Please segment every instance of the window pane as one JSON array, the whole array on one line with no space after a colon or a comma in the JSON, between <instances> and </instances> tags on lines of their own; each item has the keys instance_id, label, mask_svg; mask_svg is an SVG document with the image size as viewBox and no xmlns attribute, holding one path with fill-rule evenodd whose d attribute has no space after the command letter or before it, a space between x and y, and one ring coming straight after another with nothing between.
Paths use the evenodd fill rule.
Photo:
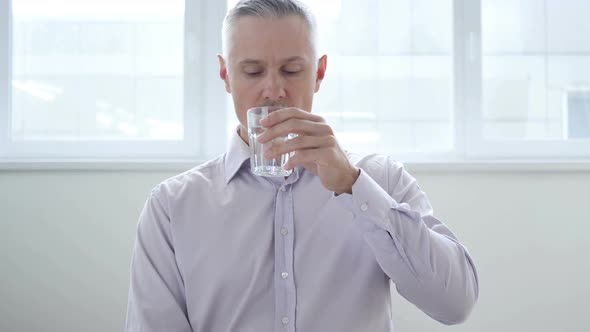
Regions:
<instances>
[{"instance_id":1,"label":"window pane","mask_svg":"<svg viewBox=\"0 0 590 332\"><path fill-rule=\"evenodd\" d=\"M453 145L452 88L452 0L336 0L322 1L304 0L316 14L319 28L320 50L328 55L328 72L314 101L314 112L323 116L334 129L341 144L354 152L380 152L385 153L408 152L438 152L451 150ZM236 4L237 0L228 0L228 8Z\"/></svg>"},{"instance_id":2,"label":"window pane","mask_svg":"<svg viewBox=\"0 0 590 332\"><path fill-rule=\"evenodd\" d=\"M101 1L87 0L13 0L13 70L12 93L12 135L14 140L183 140L183 34L184 0L105 0Z\"/></svg>"},{"instance_id":3,"label":"window pane","mask_svg":"<svg viewBox=\"0 0 590 332\"><path fill-rule=\"evenodd\" d=\"M513 139L522 140L564 140L590 137L590 45L588 37L590 33L590 21L586 18L590 8L590 2L583 0L482 0L483 83L483 131L486 139L497 140Z\"/></svg>"}]
</instances>

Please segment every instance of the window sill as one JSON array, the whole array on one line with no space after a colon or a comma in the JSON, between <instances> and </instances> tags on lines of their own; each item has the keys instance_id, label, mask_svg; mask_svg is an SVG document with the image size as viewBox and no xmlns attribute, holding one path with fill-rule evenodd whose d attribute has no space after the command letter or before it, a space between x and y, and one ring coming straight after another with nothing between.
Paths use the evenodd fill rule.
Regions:
<instances>
[{"instance_id":1,"label":"window sill","mask_svg":"<svg viewBox=\"0 0 590 332\"><path fill-rule=\"evenodd\" d=\"M148 172L161 171L182 172L198 165L204 161L198 160L71 160L0 160L0 171L141 171ZM532 172L590 172L590 160L498 160L494 161L486 160L476 161L428 161L404 162L405 167L410 171L427 172Z\"/></svg>"},{"instance_id":2,"label":"window sill","mask_svg":"<svg viewBox=\"0 0 590 332\"><path fill-rule=\"evenodd\" d=\"M442 162L409 162L404 164L409 170L414 171L452 172L590 172L590 160L493 160L479 160L477 161L464 161Z\"/></svg>"},{"instance_id":3,"label":"window sill","mask_svg":"<svg viewBox=\"0 0 590 332\"><path fill-rule=\"evenodd\" d=\"M179 172L187 170L194 167L204 161L190 160L123 160L119 159L115 160L75 160L69 159L59 160L55 160L0 160L0 171L143 171L147 172L160 171L170 171Z\"/></svg>"}]
</instances>

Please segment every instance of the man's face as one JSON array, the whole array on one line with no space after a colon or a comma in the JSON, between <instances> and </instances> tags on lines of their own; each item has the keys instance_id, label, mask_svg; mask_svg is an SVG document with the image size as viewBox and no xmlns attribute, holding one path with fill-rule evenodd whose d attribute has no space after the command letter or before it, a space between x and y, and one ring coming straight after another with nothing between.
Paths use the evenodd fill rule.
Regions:
<instances>
[{"instance_id":1,"label":"man's face","mask_svg":"<svg viewBox=\"0 0 590 332\"><path fill-rule=\"evenodd\" d=\"M317 63L314 57L314 53L310 43L308 29L303 19L297 16L290 16L282 18L263 18L246 16L237 20L234 25L231 46L228 52L228 60L220 56L220 76L225 82L226 89L232 96L236 113L241 125L241 136L247 141L246 129L247 125L246 111L252 107L276 105L294 107L311 112L314 93L318 91L326 66L326 56L322 57Z\"/></svg>"}]
</instances>

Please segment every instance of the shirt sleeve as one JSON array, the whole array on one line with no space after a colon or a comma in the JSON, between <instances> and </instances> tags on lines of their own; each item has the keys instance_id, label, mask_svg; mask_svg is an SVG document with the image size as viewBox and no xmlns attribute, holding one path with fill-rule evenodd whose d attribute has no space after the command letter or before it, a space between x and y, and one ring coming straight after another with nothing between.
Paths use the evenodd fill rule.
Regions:
<instances>
[{"instance_id":1,"label":"shirt sleeve","mask_svg":"<svg viewBox=\"0 0 590 332\"><path fill-rule=\"evenodd\" d=\"M170 230L170 220L164 206L153 191L145 204L138 223L136 240L134 246L131 265L131 274L126 323L126 332L150 332L154 331L187 332L192 331L187 315L186 302L184 296L184 284L176 262L173 241Z\"/></svg>"},{"instance_id":2,"label":"shirt sleeve","mask_svg":"<svg viewBox=\"0 0 590 332\"><path fill-rule=\"evenodd\" d=\"M433 216L431 207L426 196L418 186L416 180L398 164L389 162L387 166L387 192L362 169L352 189L352 195L344 194L335 197L339 202L352 211L365 239L375 255L379 265L394 283L398 292L405 298L435 320L448 325L463 322L471 311L478 297L479 290L477 273L472 259L464 246L460 244L455 235L440 221Z\"/></svg>"}]
</instances>

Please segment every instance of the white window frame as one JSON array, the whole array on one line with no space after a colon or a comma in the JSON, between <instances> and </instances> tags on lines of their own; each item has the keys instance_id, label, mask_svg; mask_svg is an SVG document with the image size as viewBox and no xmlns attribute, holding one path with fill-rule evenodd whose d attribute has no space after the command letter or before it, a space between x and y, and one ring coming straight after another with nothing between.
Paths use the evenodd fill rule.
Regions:
<instances>
[{"instance_id":1,"label":"white window frame","mask_svg":"<svg viewBox=\"0 0 590 332\"><path fill-rule=\"evenodd\" d=\"M0 55L0 161L8 160L27 161L54 160L67 161L94 160L99 161L148 160L192 160L210 155L219 149L219 143L213 139L216 125L225 120L225 112L213 112L220 105L215 106L214 100L225 101L223 91L219 92L218 86L212 87L208 80L215 72L210 60L216 61L215 51L221 48L221 42L217 37L221 29L221 20L225 12L225 7L221 8L214 2L203 0L185 0L184 41L184 108L183 113L184 137L183 141L139 140L91 141L70 142L66 141L11 141L11 68L12 48L10 44L12 14L11 7L12 0L0 2L0 22L5 22L0 25L0 43L2 51Z\"/></svg>"},{"instance_id":2,"label":"white window frame","mask_svg":"<svg viewBox=\"0 0 590 332\"><path fill-rule=\"evenodd\" d=\"M226 141L217 138L225 135L227 107L228 99L219 76L216 55L222 49L220 36L222 20L226 10L226 1L185 0L185 77L184 92L185 103L184 114L185 140L179 143L153 141L98 143L70 142L29 142L15 143L9 141L10 125L10 67L11 49L2 47L0 54L0 164L7 159L36 162L44 160L77 161L126 163L130 161L171 163L177 162L187 166L207 159L226 148ZM397 159L419 165L436 163L448 165L473 165L476 170L500 163L510 165L543 161L544 165L558 165L557 169L567 168L571 164L573 169L590 168L590 141L583 140L577 141L485 141L482 137L482 61L481 38L481 0L453 0L453 7L453 81L453 100L454 150L447 153L416 153L395 155ZM0 45L8 45L10 33L10 0L0 3L0 23L0 40ZM56 156L52 151L61 151L62 155Z\"/></svg>"}]
</instances>

